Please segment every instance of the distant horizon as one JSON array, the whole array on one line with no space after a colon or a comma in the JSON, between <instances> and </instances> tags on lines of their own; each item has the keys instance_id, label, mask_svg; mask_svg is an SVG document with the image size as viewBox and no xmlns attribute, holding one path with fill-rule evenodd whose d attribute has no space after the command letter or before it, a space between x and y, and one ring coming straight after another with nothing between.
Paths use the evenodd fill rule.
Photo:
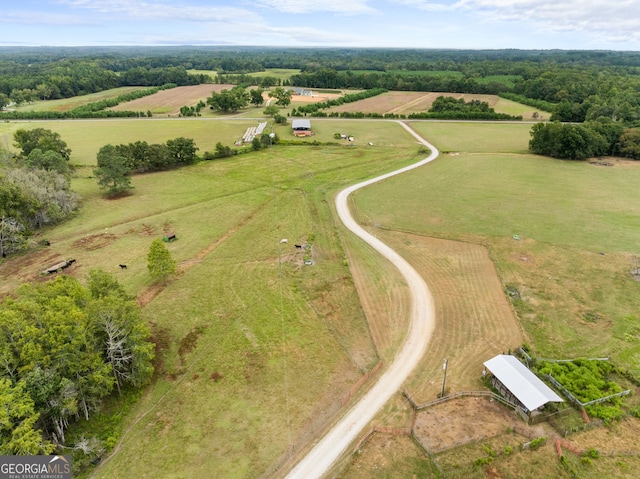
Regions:
<instances>
[{"instance_id":1,"label":"distant horizon","mask_svg":"<svg viewBox=\"0 0 640 479\"><path fill-rule=\"evenodd\" d=\"M309 0L302 2L282 0L23 0L5 5L0 21L0 47L176 47L180 46L209 47L337 48L447 50L531 50L640 51L640 0L621 0L613 4L604 0L592 0L587 3L577 0L427 0Z\"/></svg>"},{"instance_id":2,"label":"distant horizon","mask_svg":"<svg viewBox=\"0 0 640 479\"><path fill-rule=\"evenodd\" d=\"M33 45L29 46L19 45L0 45L0 50L21 49L27 50L44 49L134 49L182 49L186 48L201 49L259 49L267 50L272 49L305 50L378 50L413 51L444 51L461 52L465 51L474 52L499 52L503 51L524 52L590 52L613 53L640 53L640 50L593 49L579 48L513 48L509 47L501 48L457 48L435 47L390 47L386 46L380 47L376 46L362 47L331 45L314 46L264 45L239 45L193 44L169 44L165 45L159 44L148 45L138 44L88 45Z\"/></svg>"}]
</instances>

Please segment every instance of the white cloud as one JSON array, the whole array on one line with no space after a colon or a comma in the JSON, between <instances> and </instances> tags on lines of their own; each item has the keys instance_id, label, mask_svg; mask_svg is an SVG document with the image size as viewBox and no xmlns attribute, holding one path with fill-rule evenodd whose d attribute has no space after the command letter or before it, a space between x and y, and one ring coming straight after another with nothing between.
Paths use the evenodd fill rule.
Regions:
<instances>
[{"instance_id":1,"label":"white cloud","mask_svg":"<svg viewBox=\"0 0 640 479\"><path fill-rule=\"evenodd\" d=\"M29 25L34 24L61 25L85 25L96 24L96 22L83 16L51 13L47 12L27 11L16 10L18 11L9 11L3 12L0 22L4 24L25 24Z\"/></svg>"},{"instance_id":2,"label":"white cloud","mask_svg":"<svg viewBox=\"0 0 640 479\"><path fill-rule=\"evenodd\" d=\"M307 1L303 0L257 0L253 3L267 8L271 8L284 13L334 13L350 15L376 13L376 10L368 5L368 0L311 0Z\"/></svg>"},{"instance_id":3,"label":"white cloud","mask_svg":"<svg viewBox=\"0 0 640 479\"><path fill-rule=\"evenodd\" d=\"M483 21L514 22L531 22L541 31L554 32L581 32L592 35L604 41L612 42L630 40L640 40L640 1L636 0L618 0L614 2L607 0L459 0L454 2L421 0L394 0L398 3L429 11L463 11L469 14L478 14Z\"/></svg>"},{"instance_id":4,"label":"white cloud","mask_svg":"<svg viewBox=\"0 0 640 479\"><path fill-rule=\"evenodd\" d=\"M204 6L187 3L176 2L133 0L57 0L57 3L83 9L89 9L104 15L119 15L128 20L133 19L138 21L167 20L178 20L195 22L210 21L226 22L230 21L258 19L257 15L251 11L234 7L218 6Z\"/></svg>"}]
</instances>

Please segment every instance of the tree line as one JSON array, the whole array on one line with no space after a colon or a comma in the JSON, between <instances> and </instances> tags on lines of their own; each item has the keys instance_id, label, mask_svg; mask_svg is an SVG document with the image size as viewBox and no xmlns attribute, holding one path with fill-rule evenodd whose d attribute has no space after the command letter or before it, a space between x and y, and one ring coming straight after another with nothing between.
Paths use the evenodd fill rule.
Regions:
<instances>
[{"instance_id":1,"label":"tree line","mask_svg":"<svg viewBox=\"0 0 640 479\"><path fill-rule=\"evenodd\" d=\"M58 98L93 92L124 85L157 86L166 83L181 85L212 81L207 75L187 73L190 68L215 71L219 79L239 84L258 85L262 88L293 85L310 88L373 89L516 95L522 100L537 102L537 107L553 113L556 120L580 122L604 116L626 122L640 122L640 102L637 92L640 87L640 54L636 52L490 50L352 49L314 49L238 47L162 47L62 48L46 49L0 48L0 94L17 103L34 98ZM249 75L270 68L299 68L300 73L283 82L266 75L257 79Z\"/></svg>"},{"instance_id":2,"label":"tree line","mask_svg":"<svg viewBox=\"0 0 640 479\"><path fill-rule=\"evenodd\" d=\"M29 238L35 230L46 225L58 223L71 215L78 205L78 196L70 190L70 181L73 170L69 163L71 151L58 133L40 128L29 130L19 129L14 134L14 145L21 151L16 156L6 149L0 147L0 256L5 257L26 247Z\"/></svg>"},{"instance_id":3,"label":"tree line","mask_svg":"<svg viewBox=\"0 0 640 479\"><path fill-rule=\"evenodd\" d=\"M602 118L594 121L587 121L581 124L553 122L549 123L538 123L532 127L529 149L532 153L564 159L582 160L593 157L606 156L620 156L640 161L640 127L626 128L620 123L607 118Z\"/></svg>"}]
</instances>

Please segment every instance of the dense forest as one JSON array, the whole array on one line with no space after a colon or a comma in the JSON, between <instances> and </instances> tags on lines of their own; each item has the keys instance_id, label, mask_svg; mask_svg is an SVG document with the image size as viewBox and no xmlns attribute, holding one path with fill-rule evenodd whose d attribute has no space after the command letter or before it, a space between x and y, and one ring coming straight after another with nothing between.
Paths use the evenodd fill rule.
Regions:
<instances>
[{"instance_id":1,"label":"dense forest","mask_svg":"<svg viewBox=\"0 0 640 479\"><path fill-rule=\"evenodd\" d=\"M589 51L459 50L377 49L315 49L228 47L136 47L34 48L0 47L0 107L10 102L21 103L38 99L62 98L100 91L118 86L159 86L167 84L186 85L214 81L259 84L264 78L246 75L272 68L285 68L301 70L287 82L296 86L314 88L371 89L499 94L554 113L553 119L576 122L606 117L628 123L640 122L640 52ZM187 73L191 69L216 71L216 77Z\"/></svg>"}]
</instances>

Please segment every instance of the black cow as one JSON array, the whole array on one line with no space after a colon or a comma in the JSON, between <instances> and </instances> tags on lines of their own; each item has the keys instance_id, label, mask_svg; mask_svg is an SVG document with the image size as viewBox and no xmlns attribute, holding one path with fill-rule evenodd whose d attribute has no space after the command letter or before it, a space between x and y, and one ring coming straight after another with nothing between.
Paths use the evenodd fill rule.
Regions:
<instances>
[{"instance_id":1,"label":"black cow","mask_svg":"<svg viewBox=\"0 0 640 479\"><path fill-rule=\"evenodd\" d=\"M125 264L119 264L120 268L123 269L127 269L127 265Z\"/></svg>"}]
</instances>

